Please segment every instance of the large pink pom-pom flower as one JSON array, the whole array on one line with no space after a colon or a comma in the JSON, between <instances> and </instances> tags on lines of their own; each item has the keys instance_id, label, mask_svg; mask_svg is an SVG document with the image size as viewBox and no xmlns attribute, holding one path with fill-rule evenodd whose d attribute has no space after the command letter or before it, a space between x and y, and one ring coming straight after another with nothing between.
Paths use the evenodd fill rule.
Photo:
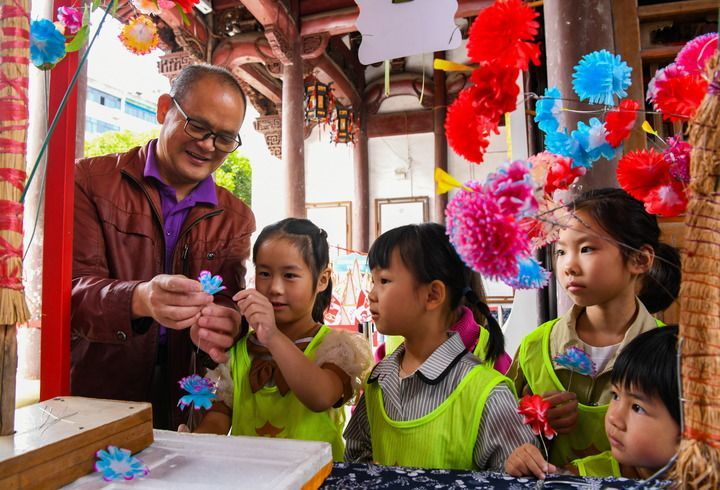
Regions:
<instances>
[{"instance_id":1,"label":"large pink pom-pom flower","mask_svg":"<svg viewBox=\"0 0 720 490\"><path fill-rule=\"evenodd\" d=\"M537 210L538 205L534 192L534 183L531 177L529 163L517 160L502 168L488 177L485 187L487 191L494 195L502 213L520 216L525 216Z\"/></svg>"},{"instance_id":2,"label":"large pink pom-pom flower","mask_svg":"<svg viewBox=\"0 0 720 490\"><path fill-rule=\"evenodd\" d=\"M688 42L676 56L675 63L682 69L693 75L703 75L708 59L717 51L718 45L718 32L701 35Z\"/></svg>"},{"instance_id":3,"label":"large pink pom-pom flower","mask_svg":"<svg viewBox=\"0 0 720 490\"><path fill-rule=\"evenodd\" d=\"M494 196L485 192L479 182L471 181L464 185L472 190L461 189L446 207L447 231L451 241L459 255L468 266L489 278L500 279L513 277L518 273L517 255L529 256L529 244L528 237L522 233L515 216L503 213Z\"/></svg>"}]
</instances>

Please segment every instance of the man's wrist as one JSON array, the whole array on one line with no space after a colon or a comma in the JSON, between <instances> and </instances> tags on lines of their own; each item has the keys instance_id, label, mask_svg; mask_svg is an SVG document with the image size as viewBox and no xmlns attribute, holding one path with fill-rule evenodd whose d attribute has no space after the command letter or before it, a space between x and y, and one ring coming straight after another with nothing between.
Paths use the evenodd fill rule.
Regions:
<instances>
[{"instance_id":1,"label":"man's wrist","mask_svg":"<svg viewBox=\"0 0 720 490\"><path fill-rule=\"evenodd\" d=\"M131 301L131 318L134 320L151 316L147 305L146 298L147 282L141 282L133 289Z\"/></svg>"}]
</instances>

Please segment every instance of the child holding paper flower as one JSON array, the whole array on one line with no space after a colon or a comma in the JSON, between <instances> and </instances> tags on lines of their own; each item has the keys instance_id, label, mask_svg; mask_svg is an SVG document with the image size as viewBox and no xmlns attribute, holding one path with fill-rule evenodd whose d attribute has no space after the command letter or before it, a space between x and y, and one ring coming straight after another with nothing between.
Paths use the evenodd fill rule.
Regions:
<instances>
[{"instance_id":1,"label":"child holding paper flower","mask_svg":"<svg viewBox=\"0 0 720 490\"><path fill-rule=\"evenodd\" d=\"M221 401L214 404L195 432L227 434L232 425L232 435L265 436L329 442L332 446L334 460L342 460L344 446L341 435L345 419L343 405L357 396L362 379L373 362L369 344L359 335L332 329L323 324L323 314L330 302L332 286L330 276L327 234L308 220L289 218L263 228L253 248L253 258L256 270L256 289L245 289L233 297L252 331L230 350L230 362L207 375L217 386L217 396Z\"/></svg>"},{"instance_id":2,"label":"child holding paper flower","mask_svg":"<svg viewBox=\"0 0 720 490\"><path fill-rule=\"evenodd\" d=\"M677 372L677 326L668 326L663 328L650 330L632 340L618 357L611 373L611 399L605 419L605 431L611 443L611 450L595 455L572 461L568 469L583 476L610 477L608 476L646 479L665 466L677 451L680 438L681 413ZM554 472L556 468L547 462L536 446L527 444L515 450L506 463L505 471L514 476L535 476L543 479L548 472Z\"/></svg>"},{"instance_id":3,"label":"child holding paper flower","mask_svg":"<svg viewBox=\"0 0 720 490\"><path fill-rule=\"evenodd\" d=\"M603 430L604 417L612 397L610 373L620 351L637 336L659 325L636 296L644 281L657 275L649 273L652 268L679 267L679 257L673 248L659 242L660 231L655 216L647 213L642 203L619 189L600 189L583 194L567 207L571 212L555 246L555 270L558 279L575 304L563 317L544 323L523 340L508 374L514 381L519 396L531 393L540 395L553 406L548 413L550 425L559 433L551 442L549 460L553 465L562 466L576 459L609 450L610 444ZM677 291L677 284L654 284L655 288Z\"/></svg>"}]
</instances>

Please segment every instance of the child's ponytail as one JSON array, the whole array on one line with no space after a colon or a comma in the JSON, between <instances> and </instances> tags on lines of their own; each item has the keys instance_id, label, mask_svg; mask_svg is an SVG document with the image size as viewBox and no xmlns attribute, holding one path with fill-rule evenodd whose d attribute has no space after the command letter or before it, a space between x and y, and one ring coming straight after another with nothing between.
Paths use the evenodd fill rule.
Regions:
<instances>
[{"instance_id":1,"label":"child's ponytail","mask_svg":"<svg viewBox=\"0 0 720 490\"><path fill-rule=\"evenodd\" d=\"M481 299L472 287L469 286L464 289L464 297L466 304L472 311L475 318L478 323L483 324L489 333L489 337L484 360L490 360L494 363L504 352L504 336L500 326L490 310L486 302ZM480 321L479 315L486 321Z\"/></svg>"}]
</instances>

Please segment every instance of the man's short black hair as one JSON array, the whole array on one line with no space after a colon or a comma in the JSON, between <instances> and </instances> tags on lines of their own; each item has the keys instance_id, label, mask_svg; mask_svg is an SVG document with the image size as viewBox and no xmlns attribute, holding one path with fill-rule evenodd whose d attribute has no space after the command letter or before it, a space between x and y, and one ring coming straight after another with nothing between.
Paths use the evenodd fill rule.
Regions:
<instances>
[{"instance_id":1,"label":"man's short black hair","mask_svg":"<svg viewBox=\"0 0 720 490\"><path fill-rule=\"evenodd\" d=\"M669 326L655 328L638 336L629 343L618 356L611 373L611 382L628 390L637 390L648 396L660 398L673 418L679 425L681 420L679 394L677 362L678 342L678 325L667 325Z\"/></svg>"},{"instance_id":2,"label":"man's short black hair","mask_svg":"<svg viewBox=\"0 0 720 490\"><path fill-rule=\"evenodd\" d=\"M219 84L234 90L240 95L243 101L245 101L245 95L240 84L233 74L225 68L218 66L207 64L196 64L187 66L181 70L181 71L172 83L170 93L178 102L182 102L185 96L191 89L194 84L207 77L211 77Z\"/></svg>"}]
</instances>

